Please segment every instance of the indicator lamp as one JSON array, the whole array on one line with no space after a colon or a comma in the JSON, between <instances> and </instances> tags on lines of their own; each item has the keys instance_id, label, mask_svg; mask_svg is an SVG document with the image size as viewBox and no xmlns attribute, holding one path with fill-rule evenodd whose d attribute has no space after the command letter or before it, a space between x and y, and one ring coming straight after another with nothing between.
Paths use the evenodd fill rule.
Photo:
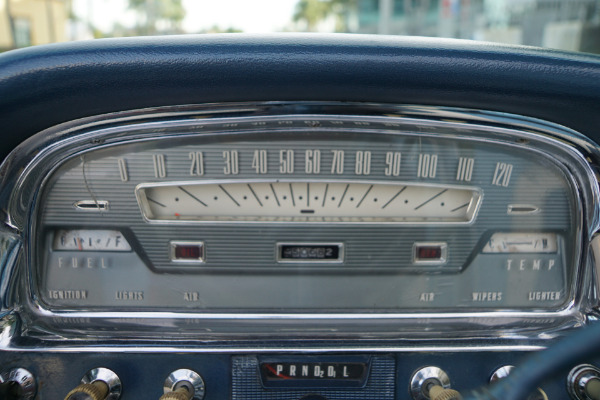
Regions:
<instances>
[{"instance_id":1,"label":"indicator lamp","mask_svg":"<svg viewBox=\"0 0 600 400\"><path fill-rule=\"evenodd\" d=\"M189 263L202 263L205 261L204 248L204 243L199 241L170 241L170 257L172 262Z\"/></svg>"}]
</instances>

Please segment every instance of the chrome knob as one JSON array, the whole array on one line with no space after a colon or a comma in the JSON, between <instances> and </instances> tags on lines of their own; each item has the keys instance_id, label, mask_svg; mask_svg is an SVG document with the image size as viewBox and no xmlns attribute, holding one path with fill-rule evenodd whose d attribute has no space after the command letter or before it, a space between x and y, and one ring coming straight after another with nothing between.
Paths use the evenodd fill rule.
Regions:
<instances>
[{"instance_id":1,"label":"chrome knob","mask_svg":"<svg viewBox=\"0 0 600 400\"><path fill-rule=\"evenodd\" d=\"M81 384L69 392L65 398L65 400L105 400L109 392L108 387L105 383L100 381L97 381L91 384Z\"/></svg>"},{"instance_id":2,"label":"chrome knob","mask_svg":"<svg viewBox=\"0 0 600 400\"><path fill-rule=\"evenodd\" d=\"M588 364L583 364L577 366L571 370L567 378L567 383L568 391L572 399L577 400L594 400L599 398L600 394L600 369Z\"/></svg>"},{"instance_id":3,"label":"chrome knob","mask_svg":"<svg viewBox=\"0 0 600 400\"><path fill-rule=\"evenodd\" d=\"M511 365L505 365L495 370L492 374L489 381L490 383L494 383L509 376L513 371L515 367ZM529 395L526 400L549 400L546 394L541 388L537 388L534 392Z\"/></svg>"},{"instance_id":4,"label":"chrome knob","mask_svg":"<svg viewBox=\"0 0 600 400\"><path fill-rule=\"evenodd\" d=\"M86 373L81 380L81 384L69 392L65 398L65 400L117 400L120 398L122 388L120 379L112 370L105 368L95 368Z\"/></svg>"},{"instance_id":5,"label":"chrome knob","mask_svg":"<svg viewBox=\"0 0 600 400\"><path fill-rule=\"evenodd\" d=\"M162 395L159 400L191 400L193 394L189 392L187 388L185 387L181 387L173 391L171 391Z\"/></svg>"},{"instance_id":6,"label":"chrome knob","mask_svg":"<svg viewBox=\"0 0 600 400\"><path fill-rule=\"evenodd\" d=\"M205 393L205 386L202 377L194 371L187 369L180 369L172 372L166 379L163 388L165 393L159 400L203 400Z\"/></svg>"},{"instance_id":7,"label":"chrome knob","mask_svg":"<svg viewBox=\"0 0 600 400\"><path fill-rule=\"evenodd\" d=\"M450 389L450 380L447 374L443 370L438 367L433 366L429 366L417 370L413 375L410 382L410 391L411 395L414 400L429 400L431 397L429 391L432 386L439 386L444 389Z\"/></svg>"},{"instance_id":8,"label":"chrome knob","mask_svg":"<svg viewBox=\"0 0 600 400\"><path fill-rule=\"evenodd\" d=\"M37 385L34 377L28 370L21 368L14 368L1 374L0 375L0 395L3 395L6 400L30 400L34 399L37 391Z\"/></svg>"},{"instance_id":9,"label":"chrome knob","mask_svg":"<svg viewBox=\"0 0 600 400\"><path fill-rule=\"evenodd\" d=\"M515 367L512 365L507 365L500 367L493 372L489 380L490 384L496 382L501 379L503 379L509 376L509 374L513 371Z\"/></svg>"}]
</instances>

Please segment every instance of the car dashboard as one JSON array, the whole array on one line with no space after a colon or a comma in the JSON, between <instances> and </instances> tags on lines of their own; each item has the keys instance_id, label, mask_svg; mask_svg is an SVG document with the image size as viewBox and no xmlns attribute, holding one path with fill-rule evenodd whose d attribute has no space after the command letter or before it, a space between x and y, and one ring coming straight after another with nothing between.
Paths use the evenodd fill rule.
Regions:
<instances>
[{"instance_id":1,"label":"car dashboard","mask_svg":"<svg viewBox=\"0 0 600 400\"><path fill-rule=\"evenodd\" d=\"M524 373L517 366L594 325L598 315L597 237L600 193L597 185L600 61L596 56L453 40L336 35L209 35L184 37L107 40L47 46L10 52L0 56L0 116L4 140L0 195L2 221L0 259L0 396L9 399L307 399L458 399L472 389L505 383ZM527 388L525 399L597 399L600 363L590 342L588 354L560 365Z\"/></svg>"}]
</instances>

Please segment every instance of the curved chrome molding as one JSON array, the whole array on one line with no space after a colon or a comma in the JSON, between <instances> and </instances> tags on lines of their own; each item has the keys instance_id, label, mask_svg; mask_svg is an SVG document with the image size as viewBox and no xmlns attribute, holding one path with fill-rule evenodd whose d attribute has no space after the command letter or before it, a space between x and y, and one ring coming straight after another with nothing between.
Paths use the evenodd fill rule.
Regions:
<instances>
[{"instance_id":1,"label":"curved chrome molding","mask_svg":"<svg viewBox=\"0 0 600 400\"><path fill-rule=\"evenodd\" d=\"M438 353L473 352L493 352L510 351L527 352L544 350L548 346L540 345L493 345L485 346L481 345L447 346L421 346L407 347L385 346L371 346L351 347L340 345L301 348L297 347L281 345L272 347L248 346L214 347L183 346L179 347L170 345L148 346L106 346L73 344L73 346L53 346L45 345L37 347L27 347L13 346L2 348L3 351L16 352L29 352L76 353L165 353L200 354L210 353L221 354L242 354L246 353L271 354L321 354L325 353L332 354L338 353L342 354L355 353L361 354L370 353L413 353L434 352Z\"/></svg>"},{"instance_id":2,"label":"curved chrome molding","mask_svg":"<svg viewBox=\"0 0 600 400\"><path fill-rule=\"evenodd\" d=\"M17 264L17 259L21 249L21 239L15 234L5 229L0 229L0 318L4 312L5 313L11 311L11 304L9 304L9 298L11 297L9 291L14 274L14 270Z\"/></svg>"},{"instance_id":3,"label":"curved chrome molding","mask_svg":"<svg viewBox=\"0 0 600 400\"><path fill-rule=\"evenodd\" d=\"M147 323L166 319L173 328L173 321L186 319L239 321L244 320L266 320L276 324L284 320L357 321L371 320L426 321L438 324L459 321L472 328L464 334L480 336L484 331L477 328L518 324L527 319L530 326L559 330L584 324L598 302L597 297L587 298L592 286L588 249L593 234L600 229L598 185L588 185L597 180L589 165L598 163L600 155L597 145L581 134L559 125L526 117L493 112L436 107L387 105L363 103L305 102L294 103L277 102L273 103L243 103L195 105L133 111L100 116L67 123L40 133L21 144L1 166L2 186L0 202L7 210L5 223L19 233L13 241L25 243L25 260L27 281L21 283L20 289L28 300L23 312L25 323L40 319L45 321L45 328L60 334L62 328L53 323L53 318L64 322L83 318L100 326L117 324L121 321L133 321L132 326L143 330ZM30 204L37 204L39 191L48 176L66 160L93 149L174 136L166 130L176 127L179 135L217 135L212 129L218 125L283 119L305 125L306 131L315 128L321 119L335 119L368 133L370 123L383 123L390 128L389 135L404 127L427 127L427 132L409 134L495 142L528 149L548 157L550 150L557 150L557 163L569 171L573 185L581 190L583 213L580 217L582 237L578 244L580 267L576 269L575 284L570 302L557 312L521 311L435 313L353 314L277 314L271 313L249 314L219 314L152 312L83 312L64 310L57 313L44 308L36 296L33 252L27 241L35 237L34 213ZM511 328L505 332L508 338L521 338L528 335L538 337L539 330L533 329L517 333ZM540 346L496 346L492 344L483 349L539 350ZM444 351L444 346L426 347L406 347L404 351ZM12 257L3 258L4 272L17 264L13 246ZM68 347L50 347L54 351L94 348L98 352L99 347ZM476 348L467 346L462 348L447 347L448 351L470 351ZM9 280L4 275L0 285L0 291ZM385 347L386 351L403 351L402 348ZM161 351L165 349L182 351L181 348L160 347ZM332 351L326 347L309 351ZM362 347L360 351L381 351ZM156 351L156 347L149 347L147 351ZM18 349L9 345L5 350ZM239 133L250 131L249 126ZM289 351L278 347L276 351ZM410 338L420 338L411 333ZM136 352L144 347L135 347Z\"/></svg>"}]
</instances>

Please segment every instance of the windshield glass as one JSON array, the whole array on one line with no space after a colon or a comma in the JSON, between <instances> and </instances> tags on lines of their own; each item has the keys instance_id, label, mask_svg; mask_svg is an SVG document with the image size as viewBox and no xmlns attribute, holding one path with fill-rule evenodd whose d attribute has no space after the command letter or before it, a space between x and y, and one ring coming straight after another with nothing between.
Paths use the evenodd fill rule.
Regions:
<instances>
[{"instance_id":1,"label":"windshield glass","mask_svg":"<svg viewBox=\"0 0 600 400\"><path fill-rule=\"evenodd\" d=\"M251 33L286 32L340 32L457 38L536 46L573 51L600 53L600 0L252 0L0 0L0 51L55 42L112 37L198 33L246 32Z\"/></svg>"}]
</instances>

